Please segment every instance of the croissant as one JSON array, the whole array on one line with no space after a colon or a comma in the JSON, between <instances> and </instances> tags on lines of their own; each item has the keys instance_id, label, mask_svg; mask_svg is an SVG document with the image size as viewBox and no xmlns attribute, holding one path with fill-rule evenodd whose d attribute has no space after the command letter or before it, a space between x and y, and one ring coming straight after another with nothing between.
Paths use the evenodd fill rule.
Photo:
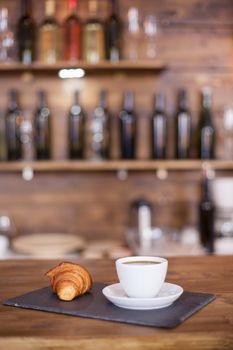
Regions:
<instances>
[{"instance_id":1,"label":"croissant","mask_svg":"<svg viewBox=\"0 0 233 350\"><path fill-rule=\"evenodd\" d=\"M90 273L82 266L78 264L67 262L62 262L57 266L49 270L46 274L49 278L53 290L57 295L60 300L69 301L73 300L74 298L79 296L85 293L91 289L92 285L92 279Z\"/></svg>"}]
</instances>

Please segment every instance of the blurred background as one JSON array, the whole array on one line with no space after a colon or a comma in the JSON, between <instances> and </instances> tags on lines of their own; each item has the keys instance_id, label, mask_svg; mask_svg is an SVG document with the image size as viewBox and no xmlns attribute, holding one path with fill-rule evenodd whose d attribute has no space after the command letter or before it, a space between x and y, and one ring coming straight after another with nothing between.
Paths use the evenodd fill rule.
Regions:
<instances>
[{"instance_id":1,"label":"blurred background","mask_svg":"<svg viewBox=\"0 0 233 350\"><path fill-rule=\"evenodd\" d=\"M176 0L163 2L156 0L20 0L0 0L0 259L23 258L65 258L82 256L88 258L115 258L132 254L168 256L216 254L233 254L233 27L232 23L233 5L232 0Z\"/></svg>"}]
</instances>

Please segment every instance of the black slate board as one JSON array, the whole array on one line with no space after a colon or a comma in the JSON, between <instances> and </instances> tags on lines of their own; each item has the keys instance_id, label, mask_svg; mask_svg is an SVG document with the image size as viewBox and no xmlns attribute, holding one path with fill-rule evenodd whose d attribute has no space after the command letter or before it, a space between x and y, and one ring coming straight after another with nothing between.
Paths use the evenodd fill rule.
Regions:
<instances>
[{"instance_id":1,"label":"black slate board","mask_svg":"<svg viewBox=\"0 0 233 350\"><path fill-rule=\"evenodd\" d=\"M174 328L186 319L213 300L215 299L215 296L211 294L188 292L184 292L179 299L170 306L166 308L158 310L129 310L117 307L110 302L102 295L102 290L107 284L99 283L94 283L92 291L70 302L60 301L50 288L48 287L36 290L20 296L7 300L3 303L4 305L50 312L75 316L91 318L118 322L149 326L168 328Z\"/></svg>"}]
</instances>

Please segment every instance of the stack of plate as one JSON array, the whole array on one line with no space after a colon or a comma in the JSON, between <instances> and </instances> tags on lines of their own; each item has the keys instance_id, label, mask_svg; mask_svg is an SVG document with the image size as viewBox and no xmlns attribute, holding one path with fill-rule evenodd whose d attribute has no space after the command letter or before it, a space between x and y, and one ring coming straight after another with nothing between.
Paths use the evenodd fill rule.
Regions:
<instances>
[{"instance_id":1,"label":"stack of plate","mask_svg":"<svg viewBox=\"0 0 233 350\"><path fill-rule=\"evenodd\" d=\"M68 234L60 233L33 233L35 234L30 234L14 237L11 242L11 248L15 251L21 254L27 255L33 258L59 258L72 253L79 251L83 249L85 245L84 239L76 235L67 233Z\"/></svg>"}]
</instances>

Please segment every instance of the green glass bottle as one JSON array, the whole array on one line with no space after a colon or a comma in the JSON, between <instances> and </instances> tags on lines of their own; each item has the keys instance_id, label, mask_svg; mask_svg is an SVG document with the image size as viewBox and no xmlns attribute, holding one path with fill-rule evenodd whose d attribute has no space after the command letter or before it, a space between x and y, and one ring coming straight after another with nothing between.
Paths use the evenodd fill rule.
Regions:
<instances>
[{"instance_id":1,"label":"green glass bottle","mask_svg":"<svg viewBox=\"0 0 233 350\"><path fill-rule=\"evenodd\" d=\"M74 96L74 102L70 109L68 118L69 126L69 155L71 159L82 159L84 158L85 136L85 118L86 120L85 114L80 104L79 99L79 91L75 91Z\"/></svg>"},{"instance_id":2,"label":"green glass bottle","mask_svg":"<svg viewBox=\"0 0 233 350\"><path fill-rule=\"evenodd\" d=\"M38 107L35 113L35 141L36 159L40 160L47 159L51 158L51 113L46 101L46 96L44 91L39 91L38 94Z\"/></svg>"},{"instance_id":3,"label":"green glass bottle","mask_svg":"<svg viewBox=\"0 0 233 350\"><path fill-rule=\"evenodd\" d=\"M200 116L200 120L198 128L198 155L200 159L213 159L215 156L215 133L216 135L215 129L212 118L212 92L209 87L202 90L202 103Z\"/></svg>"},{"instance_id":4,"label":"green glass bottle","mask_svg":"<svg viewBox=\"0 0 233 350\"><path fill-rule=\"evenodd\" d=\"M136 138L137 128L136 115L134 111L134 96L132 91L126 91L124 94L123 108L120 112L119 116L120 128L120 137L121 159L135 159L136 153Z\"/></svg>"},{"instance_id":5,"label":"green glass bottle","mask_svg":"<svg viewBox=\"0 0 233 350\"><path fill-rule=\"evenodd\" d=\"M178 110L176 116L176 133L175 137L176 141L176 158L179 159L187 159L190 157L191 145L191 115L189 111L188 104L188 99L187 92L184 88L179 91L178 100Z\"/></svg>"},{"instance_id":6,"label":"green glass bottle","mask_svg":"<svg viewBox=\"0 0 233 350\"><path fill-rule=\"evenodd\" d=\"M155 95L155 103L154 112L153 112L151 121L152 125L151 129L152 133L152 158L155 159L164 159L166 158L167 148L167 117L165 113L165 95L159 93Z\"/></svg>"},{"instance_id":7,"label":"green glass bottle","mask_svg":"<svg viewBox=\"0 0 233 350\"><path fill-rule=\"evenodd\" d=\"M7 147L7 159L10 160L18 160L22 158L22 153L21 130L21 126L23 118L22 117L22 113L19 107L18 102L18 94L16 90L11 90L9 93L9 105L8 109L6 113L5 120L6 139Z\"/></svg>"}]
</instances>

